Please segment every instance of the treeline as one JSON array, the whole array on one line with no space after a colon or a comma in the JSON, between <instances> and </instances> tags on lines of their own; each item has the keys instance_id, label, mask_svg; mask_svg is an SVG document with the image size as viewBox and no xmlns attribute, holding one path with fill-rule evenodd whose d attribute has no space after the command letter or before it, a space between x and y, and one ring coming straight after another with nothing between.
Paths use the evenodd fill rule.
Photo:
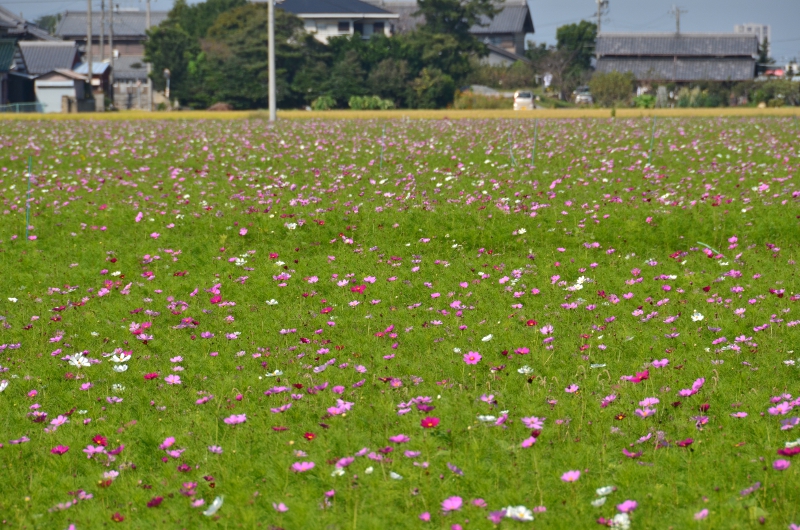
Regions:
<instances>
[{"instance_id":1,"label":"treeline","mask_svg":"<svg viewBox=\"0 0 800 530\"><path fill-rule=\"evenodd\" d=\"M440 108L452 103L457 86L466 80L475 67L474 58L486 55L486 46L469 33L469 28L483 16L493 17L497 11L491 0L419 0L419 12L427 22L414 31L390 37L374 35L367 41L359 35L332 38L326 46L303 30L303 23L298 17L277 8L275 21L277 105L280 109L318 105L346 108L353 101L362 104L383 100L397 107ZM164 90L165 80L161 73L167 67L171 73L171 96L191 108L205 108L217 102L227 103L240 110L267 107L267 4L248 3L244 0L210 0L194 5L178 0L164 22L149 32L144 59L153 64L153 82L157 90Z\"/></svg>"}]
</instances>

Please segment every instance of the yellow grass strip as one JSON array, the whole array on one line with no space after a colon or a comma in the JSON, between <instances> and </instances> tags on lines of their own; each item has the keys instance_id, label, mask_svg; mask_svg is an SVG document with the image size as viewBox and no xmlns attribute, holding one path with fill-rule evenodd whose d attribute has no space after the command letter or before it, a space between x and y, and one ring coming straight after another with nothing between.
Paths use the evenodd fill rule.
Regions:
<instances>
[{"instance_id":1,"label":"yellow grass strip","mask_svg":"<svg viewBox=\"0 0 800 530\"><path fill-rule=\"evenodd\" d=\"M397 110L375 111L336 110L328 111L307 111L295 110L279 111L278 119L335 119L358 120L385 119L535 119L610 118L611 109L587 108L571 108L569 109L542 109L530 111L496 110ZM166 112L121 111L117 112L70 114L0 114L0 120L173 120L212 120L267 119L267 111L186 111ZM767 108L763 109L748 107L725 107L715 108L636 109L630 108L616 109L617 118L635 118L655 115L661 117L739 117L800 116L800 107Z\"/></svg>"}]
</instances>

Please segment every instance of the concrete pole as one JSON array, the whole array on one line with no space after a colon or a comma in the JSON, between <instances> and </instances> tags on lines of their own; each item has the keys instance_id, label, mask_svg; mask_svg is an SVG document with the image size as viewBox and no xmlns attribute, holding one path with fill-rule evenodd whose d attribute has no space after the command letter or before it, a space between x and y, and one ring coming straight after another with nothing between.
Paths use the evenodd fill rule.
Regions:
<instances>
[{"instance_id":1,"label":"concrete pole","mask_svg":"<svg viewBox=\"0 0 800 530\"><path fill-rule=\"evenodd\" d=\"M92 93L91 85L92 79L92 37L93 33L92 28L92 0L87 0L87 37L86 48L88 68L87 73L87 77L89 84L90 95Z\"/></svg>"},{"instance_id":2,"label":"concrete pole","mask_svg":"<svg viewBox=\"0 0 800 530\"><path fill-rule=\"evenodd\" d=\"M152 111L153 109L152 84L152 80L150 76L152 69L152 65L149 63L147 63L147 91L148 111ZM148 31L151 27L151 4L150 0L146 0L146 28Z\"/></svg>"},{"instance_id":3,"label":"concrete pole","mask_svg":"<svg viewBox=\"0 0 800 530\"><path fill-rule=\"evenodd\" d=\"M275 59L274 14L274 0L268 0L268 93L269 115L269 122L276 122L276 102Z\"/></svg>"},{"instance_id":4,"label":"concrete pole","mask_svg":"<svg viewBox=\"0 0 800 530\"><path fill-rule=\"evenodd\" d=\"M101 0L101 24L99 36L99 49L100 55L99 62L103 63L105 54L105 45L104 41L105 31L105 0Z\"/></svg>"}]
</instances>

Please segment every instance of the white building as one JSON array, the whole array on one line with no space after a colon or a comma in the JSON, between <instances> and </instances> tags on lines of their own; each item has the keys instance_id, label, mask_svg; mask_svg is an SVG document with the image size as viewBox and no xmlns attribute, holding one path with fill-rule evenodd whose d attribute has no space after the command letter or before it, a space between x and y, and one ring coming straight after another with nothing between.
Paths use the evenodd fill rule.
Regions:
<instances>
[{"instance_id":1,"label":"white building","mask_svg":"<svg viewBox=\"0 0 800 530\"><path fill-rule=\"evenodd\" d=\"M750 23L747 24L735 25L734 29L734 33L743 34L756 35L760 46L763 42L764 38L766 38L768 43L767 51L769 55L772 41L771 32L771 26L769 25Z\"/></svg>"},{"instance_id":2,"label":"white building","mask_svg":"<svg viewBox=\"0 0 800 530\"><path fill-rule=\"evenodd\" d=\"M329 38L340 36L352 35L358 33L366 40L374 34L383 34L390 37L394 32L394 22L400 17L396 14L359 0L286 0L276 6L295 15L304 21L306 31L314 34L316 39L326 44Z\"/></svg>"}]
</instances>

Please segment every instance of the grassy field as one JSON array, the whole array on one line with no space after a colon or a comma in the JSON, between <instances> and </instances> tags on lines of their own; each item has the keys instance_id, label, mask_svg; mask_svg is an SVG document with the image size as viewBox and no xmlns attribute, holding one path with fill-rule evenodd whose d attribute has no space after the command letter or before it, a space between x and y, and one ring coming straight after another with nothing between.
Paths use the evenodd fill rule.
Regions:
<instances>
[{"instance_id":1,"label":"grassy field","mask_svg":"<svg viewBox=\"0 0 800 530\"><path fill-rule=\"evenodd\" d=\"M466 119L564 119L609 118L613 112L609 109L585 108L567 109L540 109L533 111L493 110L407 110L366 111L344 110L320 111L305 111L295 110L278 112L278 119L366 120L379 119L397 120L414 119L434 120L443 119L459 120ZM197 119L230 120L252 119L257 120L268 120L267 111L193 111L165 112L121 111L110 113L57 114L0 114L0 120L99 120L103 121L158 120L193 120ZM617 118L631 118L655 116L667 118L708 117L791 117L800 116L800 107L767 108L763 109L743 107L725 108L619 109L614 110Z\"/></svg>"},{"instance_id":2,"label":"grassy field","mask_svg":"<svg viewBox=\"0 0 800 530\"><path fill-rule=\"evenodd\" d=\"M568 110L531 114L555 118L537 124L494 113L412 113L417 117L482 119L377 120L369 113L286 113L273 128L244 114L179 113L155 115L186 120L136 120L153 116L119 113L111 121L9 120L0 129L0 423L0 519L7 528L270 528L274 529L473 528L787 529L800 522L800 377L798 243L800 231L800 125L787 110L733 110L743 115L693 119L659 111L653 139L652 120L618 110L617 119L579 119Z\"/></svg>"}]
</instances>

